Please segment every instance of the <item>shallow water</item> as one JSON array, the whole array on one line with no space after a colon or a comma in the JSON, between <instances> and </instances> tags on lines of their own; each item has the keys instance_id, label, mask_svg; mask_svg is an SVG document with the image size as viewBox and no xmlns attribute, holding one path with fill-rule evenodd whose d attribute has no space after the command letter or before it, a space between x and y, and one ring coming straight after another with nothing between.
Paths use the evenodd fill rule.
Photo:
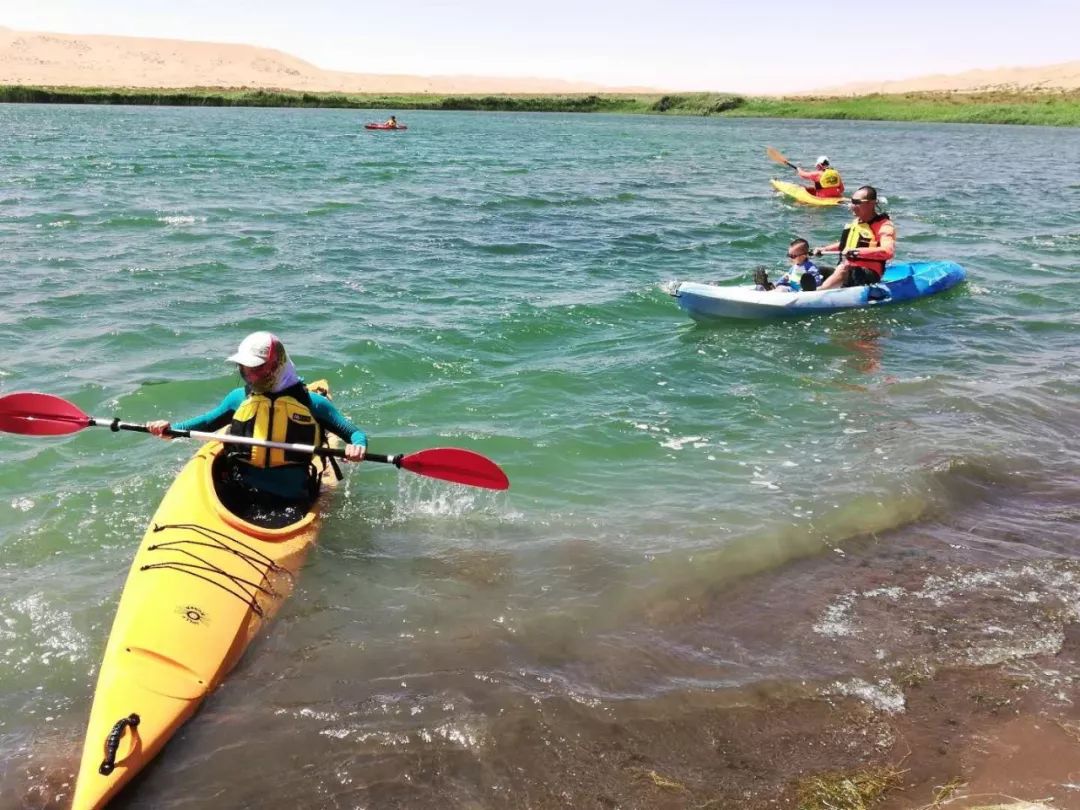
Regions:
<instances>
[{"instance_id":1,"label":"shallow water","mask_svg":"<svg viewBox=\"0 0 1080 810\"><path fill-rule=\"evenodd\" d=\"M513 481L507 495L448 486L372 464L352 469L293 597L235 672L119 804L132 807L295 806L314 795L320 807L582 805L602 794L639 807L649 802L614 790L604 745L658 723L675 742L693 733L698 706L757 705L747 696L771 683L784 694L853 695L881 712L903 711L896 669L1014 661L1055 650L1080 601L1077 556L1077 278L1072 265L1080 244L1080 131L989 126L412 112L407 133L361 132L355 111L0 106L0 233L3 237L0 391L48 390L99 416L184 418L211 407L236 381L222 358L252 329L276 330L307 378L328 377L340 407L367 430L378 453L457 444L497 459ZM192 446L91 430L61 440L0 436L0 804L62 807L77 760L94 681L125 572L148 518ZM746 280L759 262L780 269L789 239L834 240L846 213L797 207L771 194L765 144L806 160L827 151L851 188L871 180L888 198L904 259L956 259L970 272L962 288L912 305L777 324L693 325L659 287L666 279Z\"/></svg>"}]
</instances>

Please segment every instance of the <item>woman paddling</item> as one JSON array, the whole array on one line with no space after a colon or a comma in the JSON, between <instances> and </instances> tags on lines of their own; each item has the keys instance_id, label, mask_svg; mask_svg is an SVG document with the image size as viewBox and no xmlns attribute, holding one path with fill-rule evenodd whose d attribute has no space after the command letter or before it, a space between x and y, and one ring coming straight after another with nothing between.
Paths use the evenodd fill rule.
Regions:
<instances>
[{"instance_id":1,"label":"woman paddling","mask_svg":"<svg viewBox=\"0 0 1080 810\"><path fill-rule=\"evenodd\" d=\"M344 449L346 461L361 462L365 456L367 441L366 433L351 422L322 394L308 391L279 339L268 331L251 333L227 361L236 363L244 385L232 390L214 410L173 425L164 419L148 422L145 427L155 436L170 440L169 430L213 431L228 425L230 434L272 441L316 446L326 443L326 433L333 433L349 443ZM271 448L230 445L224 477L225 483L251 499L292 503L307 502L317 493L318 479L309 454Z\"/></svg>"}]
</instances>

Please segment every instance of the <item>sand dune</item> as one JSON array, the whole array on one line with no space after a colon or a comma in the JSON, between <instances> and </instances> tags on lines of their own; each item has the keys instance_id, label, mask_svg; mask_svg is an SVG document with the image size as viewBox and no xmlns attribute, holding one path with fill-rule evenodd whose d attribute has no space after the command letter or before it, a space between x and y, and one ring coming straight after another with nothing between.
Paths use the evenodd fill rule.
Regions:
<instances>
[{"instance_id":1,"label":"sand dune","mask_svg":"<svg viewBox=\"0 0 1080 810\"><path fill-rule=\"evenodd\" d=\"M17 31L0 26L0 84L83 87L186 88L198 87L272 89L332 92L466 94L511 93L547 94L553 93L621 92L625 93L664 92L656 88L603 86L593 83L557 79L455 75L433 76L354 73L325 70L282 51L246 45L164 39ZM1080 89L1080 61L1040 67L1009 67L871 83L849 84L804 92L796 95L857 95L874 92L951 91L967 92L989 89Z\"/></svg>"},{"instance_id":2,"label":"sand dune","mask_svg":"<svg viewBox=\"0 0 1080 810\"><path fill-rule=\"evenodd\" d=\"M1055 90L1080 89L1080 61L1038 67L1006 67L991 69L979 69L956 74L938 74L914 78L872 83L849 84L802 93L796 95L862 95L870 93L896 93L942 91L969 92L996 90Z\"/></svg>"},{"instance_id":3,"label":"sand dune","mask_svg":"<svg viewBox=\"0 0 1080 810\"><path fill-rule=\"evenodd\" d=\"M0 27L0 84L47 86L168 88L221 87L334 92L469 93L533 93L650 92L649 88L612 88L591 83L545 78L511 78L468 76L429 76L370 74L327 71L281 51L240 44L209 43L180 40L17 31Z\"/></svg>"}]
</instances>

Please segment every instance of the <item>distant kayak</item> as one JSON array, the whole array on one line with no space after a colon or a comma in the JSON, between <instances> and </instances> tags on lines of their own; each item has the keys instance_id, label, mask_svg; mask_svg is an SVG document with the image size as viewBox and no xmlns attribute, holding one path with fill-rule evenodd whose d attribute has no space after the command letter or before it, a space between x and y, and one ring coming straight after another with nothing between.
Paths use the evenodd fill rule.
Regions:
<instances>
[{"instance_id":1,"label":"distant kayak","mask_svg":"<svg viewBox=\"0 0 1080 810\"><path fill-rule=\"evenodd\" d=\"M368 130L408 130L408 125L400 125L393 126L382 123L365 123L364 128Z\"/></svg>"},{"instance_id":2,"label":"distant kayak","mask_svg":"<svg viewBox=\"0 0 1080 810\"><path fill-rule=\"evenodd\" d=\"M692 282L675 282L665 290L675 298L679 306L697 321L721 318L748 319L777 319L889 304L925 297L954 287L966 278L965 269L952 262L916 262L888 266L881 282L873 285L808 292L760 291L751 285L722 286Z\"/></svg>"},{"instance_id":3,"label":"distant kayak","mask_svg":"<svg viewBox=\"0 0 1080 810\"><path fill-rule=\"evenodd\" d=\"M818 197L810 193L805 186L798 184L773 179L769 181L776 190L800 203L816 206L836 206L847 201L841 197Z\"/></svg>"}]
</instances>

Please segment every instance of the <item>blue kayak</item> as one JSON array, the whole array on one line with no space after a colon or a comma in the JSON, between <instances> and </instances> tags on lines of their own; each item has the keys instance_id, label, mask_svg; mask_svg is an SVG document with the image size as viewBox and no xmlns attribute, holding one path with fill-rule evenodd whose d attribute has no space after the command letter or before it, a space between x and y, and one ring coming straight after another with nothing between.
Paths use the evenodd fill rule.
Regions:
<instances>
[{"instance_id":1,"label":"blue kayak","mask_svg":"<svg viewBox=\"0 0 1080 810\"><path fill-rule=\"evenodd\" d=\"M777 319L884 305L921 298L952 288L966 278L965 270L955 263L940 261L888 265L881 282L871 285L810 292L764 291L756 290L753 285L725 286L692 282L674 282L666 290L675 298L679 306L696 320L709 320L719 318L751 319Z\"/></svg>"}]
</instances>

